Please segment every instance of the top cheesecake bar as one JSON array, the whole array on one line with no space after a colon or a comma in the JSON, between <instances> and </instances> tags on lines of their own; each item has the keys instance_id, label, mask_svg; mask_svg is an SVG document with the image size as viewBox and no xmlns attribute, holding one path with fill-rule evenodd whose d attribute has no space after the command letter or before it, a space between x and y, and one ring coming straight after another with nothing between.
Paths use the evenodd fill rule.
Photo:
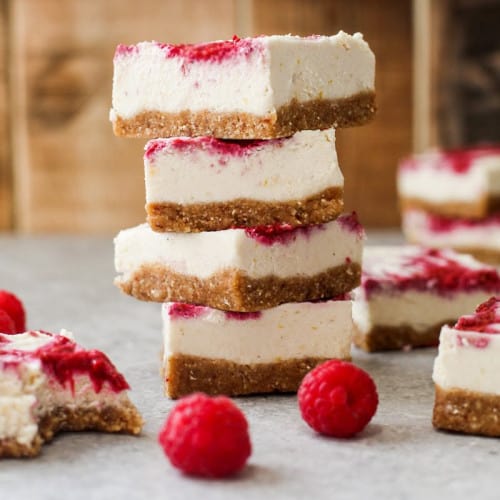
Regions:
<instances>
[{"instance_id":1,"label":"top cheesecake bar","mask_svg":"<svg viewBox=\"0 0 500 500\"><path fill-rule=\"evenodd\" d=\"M375 113L375 92L374 87L375 57L360 33L349 35L341 31L337 35L301 37L289 35L274 35L197 44L174 45L155 42L143 42L136 45L118 45L115 55L111 119L117 136L148 138L209 135L217 138L236 139L265 139L289 136L300 130L313 130L362 125L370 121Z\"/></svg>"},{"instance_id":2,"label":"top cheesecake bar","mask_svg":"<svg viewBox=\"0 0 500 500\"><path fill-rule=\"evenodd\" d=\"M412 156L401 161L398 170L398 191L403 210L424 210L433 214L448 217L461 217L475 219L481 219L494 214L500 210L500 146L481 146L471 148L446 151L432 151Z\"/></svg>"}]
</instances>

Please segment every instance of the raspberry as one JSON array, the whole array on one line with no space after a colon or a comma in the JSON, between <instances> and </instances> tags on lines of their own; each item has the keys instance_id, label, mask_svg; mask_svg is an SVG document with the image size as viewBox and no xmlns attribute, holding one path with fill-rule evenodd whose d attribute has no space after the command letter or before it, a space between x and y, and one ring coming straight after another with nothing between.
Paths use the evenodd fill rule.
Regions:
<instances>
[{"instance_id":1,"label":"raspberry","mask_svg":"<svg viewBox=\"0 0 500 500\"><path fill-rule=\"evenodd\" d=\"M308 425L321 434L341 438L351 437L363 430L375 413L378 405L378 397L376 387L371 377L364 371L351 363L337 360L330 360L318 366L305 376L298 391L298 401L302 416Z\"/></svg>"},{"instance_id":2,"label":"raspberry","mask_svg":"<svg viewBox=\"0 0 500 500\"><path fill-rule=\"evenodd\" d=\"M187 474L214 478L228 476L236 473L242 469L251 453L251 446L246 418L239 408L227 397L221 396L213 398L201 393L196 393L181 399L170 413L164 425L159 434L158 440L173 465Z\"/></svg>"},{"instance_id":3,"label":"raspberry","mask_svg":"<svg viewBox=\"0 0 500 500\"><path fill-rule=\"evenodd\" d=\"M5 290L0 290L0 309L6 312L11 318L14 322L15 326L15 330L11 333L21 333L26 331L25 318L25 312L22 303L17 296Z\"/></svg>"},{"instance_id":4,"label":"raspberry","mask_svg":"<svg viewBox=\"0 0 500 500\"><path fill-rule=\"evenodd\" d=\"M16 333L15 328L15 324L11 317L8 314L8 313L0 309L0 333L12 334Z\"/></svg>"}]
</instances>

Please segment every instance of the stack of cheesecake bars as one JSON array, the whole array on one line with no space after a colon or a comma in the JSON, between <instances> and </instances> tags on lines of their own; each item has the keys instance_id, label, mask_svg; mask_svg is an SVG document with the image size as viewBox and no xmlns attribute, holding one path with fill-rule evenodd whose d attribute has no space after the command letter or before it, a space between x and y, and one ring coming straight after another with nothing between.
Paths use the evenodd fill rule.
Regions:
<instances>
[{"instance_id":1,"label":"stack of cheesecake bars","mask_svg":"<svg viewBox=\"0 0 500 500\"><path fill-rule=\"evenodd\" d=\"M142 300L163 302L163 371L168 396L175 398L195 391L231 395L297 390L303 376L318 363L331 358L349 359L353 328L349 292L359 284L364 234L355 214L343 214L343 180L335 149L335 128L365 124L375 115L374 56L360 33L351 36L342 32L332 37L266 36L193 45L175 45L147 42L116 48L111 118L116 135L151 139L144 150L147 223L120 232L114 242L118 286L126 293Z\"/></svg>"}]
</instances>

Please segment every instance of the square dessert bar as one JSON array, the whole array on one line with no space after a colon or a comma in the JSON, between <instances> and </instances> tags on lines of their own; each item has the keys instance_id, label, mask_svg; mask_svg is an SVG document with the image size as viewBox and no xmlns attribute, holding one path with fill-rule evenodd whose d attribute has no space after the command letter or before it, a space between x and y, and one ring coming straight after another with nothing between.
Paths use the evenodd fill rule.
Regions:
<instances>
[{"instance_id":1,"label":"square dessert bar","mask_svg":"<svg viewBox=\"0 0 500 500\"><path fill-rule=\"evenodd\" d=\"M266 140L241 141L216 139L211 137L158 139L148 142L144 156L146 192L146 208L150 227L156 231L193 232L282 223L298 226L328 222L339 216L343 208L343 176L339 167L335 147L335 130L330 129L323 131L301 131L289 138Z\"/></svg>"},{"instance_id":2,"label":"square dessert bar","mask_svg":"<svg viewBox=\"0 0 500 500\"><path fill-rule=\"evenodd\" d=\"M146 224L122 231L115 237L115 268L120 275L115 282L124 292L142 300L186 302L232 311L254 311L276 306L282 303L326 299L346 293L359 284L361 272L361 258L364 235L362 227L354 214L342 215L335 220L326 224L294 228L284 225L194 233L156 233Z\"/></svg>"},{"instance_id":3,"label":"square dessert bar","mask_svg":"<svg viewBox=\"0 0 500 500\"><path fill-rule=\"evenodd\" d=\"M433 424L437 429L491 436L500 436L500 299L493 297L476 308L475 314L462 316L454 327L443 326L440 337L439 352L434 364L433 379L435 386L435 401L433 415Z\"/></svg>"},{"instance_id":4,"label":"square dessert bar","mask_svg":"<svg viewBox=\"0 0 500 500\"><path fill-rule=\"evenodd\" d=\"M445 216L469 218L483 218L500 210L500 147L483 147L469 149L449 151L434 151L410 157L401 162L398 171L398 191L403 210L418 209Z\"/></svg>"},{"instance_id":5,"label":"square dessert bar","mask_svg":"<svg viewBox=\"0 0 500 500\"><path fill-rule=\"evenodd\" d=\"M321 302L288 303L261 312L239 313L218 310L207 307L180 303L165 303L162 310L164 341L164 364L163 368L166 392L170 397L175 398L197 391L213 394L238 395L277 392L293 392L297 390L304 375L317 364L331 358L350 359L350 352L353 328L351 312L351 302L347 300L332 300Z\"/></svg>"},{"instance_id":6,"label":"square dessert bar","mask_svg":"<svg viewBox=\"0 0 500 500\"><path fill-rule=\"evenodd\" d=\"M264 139L289 136L298 131L361 125L370 121L375 113L375 93L374 89L375 57L360 33L349 35L340 31L336 36L313 36L304 38L288 35L264 36L191 45L176 45L153 42L144 42L130 46L118 45L115 55L111 118L116 135L147 138L181 136L210 136L235 139Z\"/></svg>"},{"instance_id":7,"label":"square dessert bar","mask_svg":"<svg viewBox=\"0 0 500 500\"><path fill-rule=\"evenodd\" d=\"M354 291L353 315L356 329L354 339L356 345L367 351L375 351L437 345L441 325L456 321L460 316L488 298L493 294L500 293L500 276L495 268L479 262L470 256L458 254L450 250L438 250L412 246L401 247L367 247L364 252L361 286Z\"/></svg>"},{"instance_id":8,"label":"square dessert bar","mask_svg":"<svg viewBox=\"0 0 500 500\"><path fill-rule=\"evenodd\" d=\"M496 265L500 265L500 214L493 214L481 219L477 219L443 216L419 209L408 209L402 213L402 227L408 241L412 243L426 245L438 248L452 248L456 251L471 254L479 260Z\"/></svg>"},{"instance_id":9,"label":"square dessert bar","mask_svg":"<svg viewBox=\"0 0 500 500\"><path fill-rule=\"evenodd\" d=\"M129 386L125 379L103 353L95 350L85 350L74 342L70 333L65 331L58 335L40 331L30 331L25 333L10 335L0 334L0 457L21 457L38 455L43 443L49 441L60 431L77 431L88 430L139 434L142 427L142 418L127 396Z\"/></svg>"}]
</instances>

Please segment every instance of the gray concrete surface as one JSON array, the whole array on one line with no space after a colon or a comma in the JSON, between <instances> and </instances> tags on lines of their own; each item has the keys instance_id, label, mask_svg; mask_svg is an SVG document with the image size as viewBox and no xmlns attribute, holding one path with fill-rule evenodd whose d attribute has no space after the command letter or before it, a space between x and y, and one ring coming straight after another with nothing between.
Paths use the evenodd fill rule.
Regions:
<instances>
[{"instance_id":1,"label":"gray concrete surface","mask_svg":"<svg viewBox=\"0 0 500 500\"><path fill-rule=\"evenodd\" d=\"M358 438L345 441L322 438L314 434L300 419L295 396L248 397L235 400L249 418L254 452L245 471L237 478L221 481L198 480L184 477L169 465L156 442L156 435L172 404L163 396L159 374L160 326L159 305L139 302L122 295L112 286L113 264L111 237L97 239L62 237L28 238L0 237L0 287L15 291L25 300L30 327L52 330L70 329L84 346L105 350L129 380L133 389L131 395L147 421L142 437L119 436L90 433L61 435L44 448L41 456L31 460L3 460L0 464L0 500L34 499L47 500L66 498L72 500L129 499L237 499L287 498L370 499L498 498L499 441L493 439L447 434L434 431L430 422L433 400L433 388L430 377L435 350L369 355L354 350L352 359L372 374L379 388L380 406L374 420ZM399 235L374 233L369 243L400 241Z\"/></svg>"}]
</instances>

